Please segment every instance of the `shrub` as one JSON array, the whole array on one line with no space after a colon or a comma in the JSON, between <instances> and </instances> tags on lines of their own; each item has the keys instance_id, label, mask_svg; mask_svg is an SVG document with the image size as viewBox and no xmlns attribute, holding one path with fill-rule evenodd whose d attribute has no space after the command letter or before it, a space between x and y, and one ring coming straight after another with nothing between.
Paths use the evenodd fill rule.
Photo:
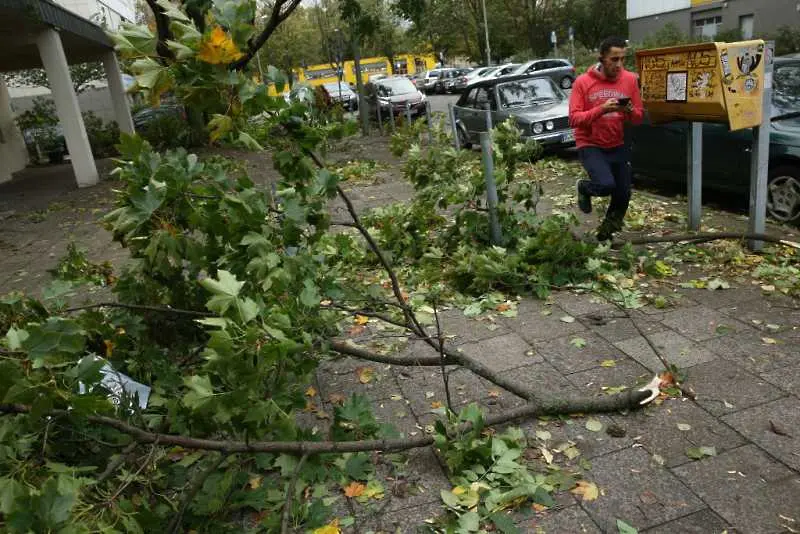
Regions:
<instances>
[{"instance_id":1,"label":"shrub","mask_svg":"<svg viewBox=\"0 0 800 534\"><path fill-rule=\"evenodd\" d=\"M111 121L105 122L92 111L87 111L82 114L87 134L92 151L95 158L105 158L117 155L118 152L115 146L119 141L119 127L115 121Z\"/></svg>"}]
</instances>

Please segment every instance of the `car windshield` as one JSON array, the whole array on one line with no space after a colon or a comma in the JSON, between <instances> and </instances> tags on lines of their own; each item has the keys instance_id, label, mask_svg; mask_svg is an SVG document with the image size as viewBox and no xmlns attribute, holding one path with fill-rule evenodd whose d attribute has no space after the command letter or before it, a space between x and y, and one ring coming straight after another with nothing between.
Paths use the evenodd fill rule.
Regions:
<instances>
[{"instance_id":1,"label":"car windshield","mask_svg":"<svg viewBox=\"0 0 800 534\"><path fill-rule=\"evenodd\" d=\"M416 89L409 79L401 78L398 79L382 80L377 86L378 93L382 96L393 96L417 92Z\"/></svg>"},{"instance_id":2,"label":"car windshield","mask_svg":"<svg viewBox=\"0 0 800 534\"><path fill-rule=\"evenodd\" d=\"M348 94L351 92L345 81L341 85L337 83L328 83L324 84L325 89L329 91L329 92L338 93L340 86L342 94Z\"/></svg>"},{"instance_id":3,"label":"car windshield","mask_svg":"<svg viewBox=\"0 0 800 534\"><path fill-rule=\"evenodd\" d=\"M562 99L560 92L555 87L549 78L534 78L524 80L509 82L501 84L497 86L500 101L500 105L504 108L533 106L545 102L558 101Z\"/></svg>"},{"instance_id":4,"label":"car windshield","mask_svg":"<svg viewBox=\"0 0 800 534\"><path fill-rule=\"evenodd\" d=\"M774 75L773 111L772 115L775 117L795 112L800 111L800 62L792 62L784 65L776 65ZM800 127L800 118L792 116L790 116L785 119L779 119L783 126Z\"/></svg>"}]
</instances>

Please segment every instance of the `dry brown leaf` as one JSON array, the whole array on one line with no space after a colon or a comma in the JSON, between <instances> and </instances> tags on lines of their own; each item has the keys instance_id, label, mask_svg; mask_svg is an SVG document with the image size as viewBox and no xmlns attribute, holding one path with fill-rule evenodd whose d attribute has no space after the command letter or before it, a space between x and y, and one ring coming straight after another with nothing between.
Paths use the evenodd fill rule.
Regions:
<instances>
[{"instance_id":1,"label":"dry brown leaf","mask_svg":"<svg viewBox=\"0 0 800 534\"><path fill-rule=\"evenodd\" d=\"M496 390L491 390L488 392L488 396L491 398L496 398L500 397L500 392Z\"/></svg>"},{"instance_id":2,"label":"dry brown leaf","mask_svg":"<svg viewBox=\"0 0 800 534\"><path fill-rule=\"evenodd\" d=\"M309 397L313 397L317 395L317 391L316 390L313 386L309 386L305 393L305 395Z\"/></svg>"},{"instance_id":3,"label":"dry brown leaf","mask_svg":"<svg viewBox=\"0 0 800 534\"><path fill-rule=\"evenodd\" d=\"M371 382L374 377L375 373L374 369L370 367L360 367L355 370L360 383L365 384Z\"/></svg>"},{"instance_id":4,"label":"dry brown leaf","mask_svg":"<svg viewBox=\"0 0 800 534\"><path fill-rule=\"evenodd\" d=\"M497 305L495 309L499 312L503 312L507 311L511 309L511 305L510 305L506 303L502 303L498 305Z\"/></svg>"},{"instance_id":5,"label":"dry brown leaf","mask_svg":"<svg viewBox=\"0 0 800 534\"><path fill-rule=\"evenodd\" d=\"M579 480L574 488L571 489L570 492L581 497L583 501L593 501L597 499L599 495L599 490L595 483L584 480Z\"/></svg>"},{"instance_id":6,"label":"dry brown leaf","mask_svg":"<svg viewBox=\"0 0 800 534\"><path fill-rule=\"evenodd\" d=\"M368 317L362 315L356 314L353 322L359 325L364 325L369 321Z\"/></svg>"},{"instance_id":7,"label":"dry brown leaf","mask_svg":"<svg viewBox=\"0 0 800 534\"><path fill-rule=\"evenodd\" d=\"M328 400L331 404L335 405L339 405L343 404L345 400L345 396L341 394L333 393L328 396Z\"/></svg>"},{"instance_id":8,"label":"dry brown leaf","mask_svg":"<svg viewBox=\"0 0 800 534\"><path fill-rule=\"evenodd\" d=\"M353 481L347 486L343 488L345 496L350 498L362 496L366 487L364 484L357 482Z\"/></svg>"},{"instance_id":9,"label":"dry brown leaf","mask_svg":"<svg viewBox=\"0 0 800 534\"><path fill-rule=\"evenodd\" d=\"M431 403L431 408L434 409L438 409L443 407L443 406L442 402L438 401L434 401L432 402Z\"/></svg>"}]
</instances>

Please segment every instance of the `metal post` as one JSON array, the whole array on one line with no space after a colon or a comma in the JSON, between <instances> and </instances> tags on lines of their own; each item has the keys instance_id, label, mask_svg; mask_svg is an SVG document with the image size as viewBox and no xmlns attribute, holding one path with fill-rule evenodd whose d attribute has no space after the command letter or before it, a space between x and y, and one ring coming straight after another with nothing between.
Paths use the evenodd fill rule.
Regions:
<instances>
[{"instance_id":1,"label":"metal post","mask_svg":"<svg viewBox=\"0 0 800 534\"><path fill-rule=\"evenodd\" d=\"M760 126L753 129L753 147L751 155L749 210L749 233L765 233L766 208L768 192L768 176L772 87L774 47L774 41L767 41L766 46L764 76L764 81L762 91L762 121ZM748 240L748 247L755 252L763 248L763 241L755 240Z\"/></svg>"},{"instance_id":2,"label":"metal post","mask_svg":"<svg viewBox=\"0 0 800 534\"><path fill-rule=\"evenodd\" d=\"M687 138L687 158L688 194L689 215L688 222L689 230L696 231L700 230L701 216L702 174L702 123L692 121Z\"/></svg>"},{"instance_id":3,"label":"metal post","mask_svg":"<svg viewBox=\"0 0 800 534\"><path fill-rule=\"evenodd\" d=\"M487 202L490 230L492 245L502 245L502 237L497 214L497 208L498 200L494 174L492 149L491 132L482 132L480 135L480 140L484 173L487 195Z\"/></svg>"},{"instance_id":4,"label":"metal post","mask_svg":"<svg viewBox=\"0 0 800 534\"><path fill-rule=\"evenodd\" d=\"M408 126L410 126L412 121L410 106L410 102L409 104L408 100L405 104L405 110Z\"/></svg>"},{"instance_id":5,"label":"metal post","mask_svg":"<svg viewBox=\"0 0 800 534\"><path fill-rule=\"evenodd\" d=\"M393 132L394 134L396 125L395 126L395 121L394 108L390 100L389 107L390 127L392 134Z\"/></svg>"},{"instance_id":6,"label":"metal post","mask_svg":"<svg viewBox=\"0 0 800 534\"><path fill-rule=\"evenodd\" d=\"M377 104L376 108L378 125L380 134L381 136L384 134L382 122L381 109L380 101L376 100Z\"/></svg>"},{"instance_id":7,"label":"metal post","mask_svg":"<svg viewBox=\"0 0 800 534\"><path fill-rule=\"evenodd\" d=\"M431 109L429 100L426 100L425 105L426 118L427 124L429 145L433 145L433 129Z\"/></svg>"},{"instance_id":8,"label":"metal post","mask_svg":"<svg viewBox=\"0 0 800 534\"><path fill-rule=\"evenodd\" d=\"M486 118L485 122L487 130L485 131L489 132L491 131L493 127L491 110L487 108L486 113Z\"/></svg>"},{"instance_id":9,"label":"metal post","mask_svg":"<svg viewBox=\"0 0 800 534\"><path fill-rule=\"evenodd\" d=\"M455 108L453 103L448 103L448 112L453 135L454 145L456 150L460 150L460 144L458 134L458 130L456 121Z\"/></svg>"}]
</instances>

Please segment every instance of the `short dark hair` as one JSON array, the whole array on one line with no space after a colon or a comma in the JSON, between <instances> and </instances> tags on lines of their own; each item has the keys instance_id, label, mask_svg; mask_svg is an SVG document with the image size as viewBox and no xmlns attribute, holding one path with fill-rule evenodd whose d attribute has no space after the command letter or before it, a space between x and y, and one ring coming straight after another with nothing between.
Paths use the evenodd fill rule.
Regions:
<instances>
[{"instance_id":1,"label":"short dark hair","mask_svg":"<svg viewBox=\"0 0 800 534\"><path fill-rule=\"evenodd\" d=\"M605 56L609 52L612 47L622 48L626 48L628 44L626 39L620 37L612 36L613 37L608 37L603 40L600 45L599 50L601 56Z\"/></svg>"}]
</instances>

